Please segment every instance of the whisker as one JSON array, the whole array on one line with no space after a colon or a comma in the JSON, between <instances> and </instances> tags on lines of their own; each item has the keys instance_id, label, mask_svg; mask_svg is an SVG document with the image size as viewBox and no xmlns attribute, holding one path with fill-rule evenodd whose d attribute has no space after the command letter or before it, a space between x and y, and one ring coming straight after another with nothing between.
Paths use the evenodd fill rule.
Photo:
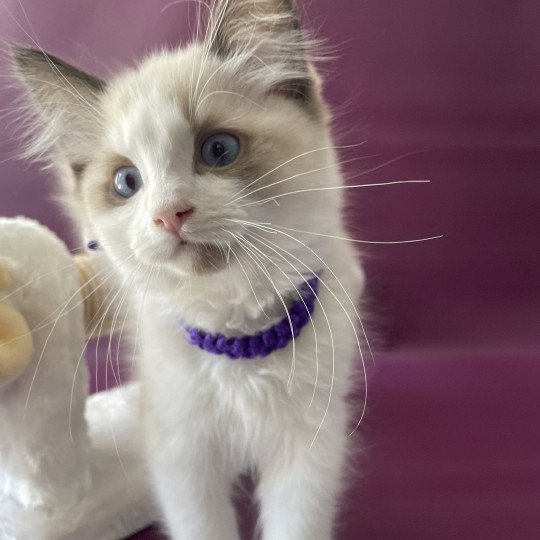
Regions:
<instances>
[{"instance_id":1,"label":"whisker","mask_svg":"<svg viewBox=\"0 0 540 540\"><path fill-rule=\"evenodd\" d=\"M319 299L319 304L325 316L328 326L332 349L332 370L328 401L320 423L310 445L310 449L312 448L327 416L330 406L333 393L335 374L335 348L332 329L324 308ZM254 234L250 234L250 236L254 236L260 242L267 245L264 239L261 240L259 235ZM319 281L333 294L329 288L319 275ZM312 400L314 398L317 387L315 385ZM280 249L292 256L293 255L281 248ZM346 314L344 307L340 302L340 305ZM359 348L361 347L357 338ZM334 294L334 296L337 301L337 297ZM310 269L304 264L309 271ZM275 245L271 241L270 244ZM297 269L291 264L295 270ZM314 276L317 274L312 272Z\"/></svg>"},{"instance_id":2,"label":"whisker","mask_svg":"<svg viewBox=\"0 0 540 540\"><path fill-rule=\"evenodd\" d=\"M74 397L76 376L85 353L86 348L98 328L107 315L111 302L108 308L102 313L102 308L115 289L111 289L102 300L91 320L88 323L88 338L85 345L82 350L76 363L70 395L70 402L68 424L71 439L73 442L72 427L72 410ZM127 261L133 257L131 256L126 259ZM115 269L110 274L112 275L115 273ZM96 321L94 325L94 321ZM96 379L97 381L97 374Z\"/></svg>"},{"instance_id":3,"label":"whisker","mask_svg":"<svg viewBox=\"0 0 540 540\"><path fill-rule=\"evenodd\" d=\"M274 288L285 310L289 325L291 333L292 339L292 363L288 381L287 384L288 389L292 383L294 376L296 364L296 346L292 321L291 317L289 313L288 308L281 294L271 278L267 276ZM246 243L252 249L259 253L263 257L267 260L271 262L279 269L279 266L275 262L252 243L244 237L237 237L237 240L242 243Z\"/></svg>"},{"instance_id":4,"label":"whisker","mask_svg":"<svg viewBox=\"0 0 540 540\"><path fill-rule=\"evenodd\" d=\"M3 302L20 291L26 287L31 285L40 280L51 275L56 274L64 270L69 269L73 269L73 261L71 263L48 272L39 275L27 282L13 290L8 294L0 298L0 302Z\"/></svg>"},{"instance_id":5,"label":"whisker","mask_svg":"<svg viewBox=\"0 0 540 540\"><path fill-rule=\"evenodd\" d=\"M138 267L133 272L131 280L123 286L124 292L117 306L111 322L111 326L108 345L106 353L105 378L105 385L108 390L108 372L107 367L110 365L117 387L121 384L119 372L117 376L113 366L111 344L112 346L112 337L116 329L117 319L129 292L129 288L133 283L143 263L139 263ZM98 351L96 347L96 366L98 361L97 354L98 356ZM100 338L98 336L98 344ZM102 326L99 331L101 332ZM116 295L113 301L116 299ZM105 319L104 319L102 323L103 324Z\"/></svg>"},{"instance_id":6,"label":"whisker","mask_svg":"<svg viewBox=\"0 0 540 540\"><path fill-rule=\"evenodd\" d=\"M210 26L210 35L207 37L205 45L203 49L203 59L200 63L199 67L199 71L194 91L192 95L194 95L196 100L196 107L195 111L199 110L200 102L200 98L199 87L201 80L203 71L203 67L206 63L208 59L211 52L212 46L214 45L216 37L222 22L223 22L225 14L225 9L219 14L216 26ZM190 104L190 112L194 108ZM212 11L209 12L212 18Z\"/></svg>"},{"instance_id":7,"label":"whisker","mask_svg":"<svg viewBox=\"0 0 540 540\"><path fill-rule=\"evenodd\" d=\"M135 357L137 353L138 342L140 333L140 325L144 308L144 305L146 301L148 292L150 287L151 281L154 275L154 272L157 266L156 264L152 264L149 271L146 286L142 298L138 316L137 317L135 336L133 348L134 353L132 357L131 366L131 370L133 373L134 367Z\"/></svg>"},{"instance_id":8,"label":"whisker","mask_svg":"<svg viewBox=\"0 0 540 540\"><path fill-rule=\"evenodd\" d=\"M120 381L120 384L122 384L120 367L120 347L123 333L130 310L133 306L131 304L126 311L118 338L117 345L116 357L116 361L117 369ZM152 275L152 272L155 265L153 265L145 272L143 280L144 281ZM137 339L133 346L133 353L135 353ZM137 319L138 323L139 322L142 309L141 305L141 310ZM133 371L133 363L131 366L131 374Z\"/></svg>"},{"instance_id":9,"label":"whisker","mask_svg":"<svg viewBox=\"0 0 540 540\"><path fill-rule=\"evenodd\" d=\"M108 279L112 276L113 272L110 272L100 285L82 299L73 307L64 313L65 309L69 306L70 302L80 293L88 283L100 275L98 274L83 284L63 305L63 306L55 320L43 325L39 325L28 333L26 335L31 334L36 331L45 327L52 323L52 327L46 339L39 357L32 379L30 383L25 405L25 411L27 410L32 389L36 379L46 348L57 325L61 317L65 316L79 306L92 294L99 288L105 284ZM24 336L19 336L12 341L19 339Z\"/></svg>"},{"instance_id":10,"label":"whisker","mask_svg":"<svg viewBox=\"0 0 540 540\"><path fill-rule=\"evenodd\" d=\"M341 281L332 269L313 249L294 237L278 230L274 229L275 232L279 232L300 244L310 251L320 261L336 280L344 293L353 309L358 320L367 346L373 362L374 362L374 356L362 321L355 304L346 290ZM354 429L350 434L351 436L360 425L365 415L367 404L367 375L364 358L362 350L356 329L353 323L341 302L329 288L326 284L324 280L320 278L321 282L338 302L346 315L353 329L357 343L363 370L365 388L363 409L359 420ZM292 254L289 255L306 267L305 263ZM248 225L254 226L258 228L264 228L255 224L244 222ZM312 271L309 267L308 270Z\"/></svg>"},{"instance_id":11,"label":"whisker","mask_svg":"<svg viewBox=\"0 0 540 540\"><path fill-rule=\"evenodd\" d=\"M268 202L274 202L278 199L286 196L303 193L320 191L343 190L359 188L378 187L409 184L430 183L430 180L426 179L416 179L412 180L389 181L363 184L329 186L296 190L290 192L278 194L268 198L250 202L237 206L240 208L248 206L264 204Z\"/></svg>"},{"instance_id":12,"label":"whisker","mask_svg":"<svg viewBox=\"0 0 540 540\"><path fill-rule=\"evenodd\" d=\"M332 361L334 367L335 355L335 349L332 330L326 311L320 299L309 283L305 278L306 276L299 271L293 263L292 263L275 249L274 249L258 235L249 234L250 237L253 237L275 253L292 268L307 285L311 291L315 296L316 300L320 307L326 320L328 326L332 350ZM312 315L309 311L302 295L295 285L285 272L278 266L278 268L290 282L293 286L309 314L309 317L314 333L316 364L316 372L313 393L309 405L310 408L313 403L317 389L319 374L319 363L318 340L316 328L313 319ZM317 275L313 272L306 266L311 275ZM279 247L274 244L270 242L273 246Z\"/></svg>"},{"instance_id":13,"label":"whisker","mask_svg":"<svg viewBox=\"0 0 540 540\"><path fill-rule=\"evenodd\" d=\"M255 291L252 283L247 272L246 271L239 258L232 248L229 242L229 248L227 256L227 263L229 263L228 255L230 252L234 256L238 263L247 280L251 290L262 312L269 321L270 318L264 309ZM224 229L221 229L225 232L229 232Z\"/></svg>"},{"instance_id":14,"label":"whisker","mask_svg":"<svg viewBox=\"0 0 540 540\"><path fill-rule=\"evenodd\" d=\"M8 8L4 5L5 10L16 25L31 41L40 51L49 65L60 81L64 80L72 90L62 84L62 89L66 91L78 100L83 107L90 111L92 111L100 117L101 112L82 96L78 90L70 82L53 63L48 55L39 44L24 28L16 19ZM31 30L35 35L35 31L20 0L17 0L21 10Z\"/></svg>"},{"instance_id":15,"label":"whisker","mask_svg":"<svg viewBox=\"0 0 540 540\"><path fill-rule=\"evenodd\" d=\"M117 384L120 385L120 381L116 377L112 360L111 348L112 336L115 329L116 321L116 315L121 308L127 296L129 289L143 263L139 263L138 267L132 272L131 278L124 287L124 293L116 309L115 315L113 317L108 347L106 354L105 377L105 387L107 391L109 389L108 380L108 373L109 357L112 371ZM110 429L116 454L121 468L125 477L129 482L131 481L128 475L118 448L114 426L110 411L108 411ZM98 345L101 337L101 328L97 341ZM96 345L96 368L97 366L97 353L98 349ZM112 305L116 298L117 294L109 305ZM106 320L104 316L103 321Z\"/></svg>"},{"instance_id":16,"label":"whisker","mask_svg":"<svg viewBox=\"0 0 540 540\"><path fill-rule=\"evenodd\" d=\"M305 171L299 172L287 177L257 188L236 198L230 202L230 204L243 199L249 197L258 192L297 178L311 174L335 168L339 165L341 166L367 158L363 157L355 157L343 161L338 164L332 163L328 165ZM240 205L241 208L244 205Z\"/></svg>"},{"instance_id":17,"label":"whisker","mask_svg":"<svg viewBox=\"0 0 540 540\"><path fill-rule=\"evenodd\" d=\"M73 377L70 398L70 402L68 423L68 427L71 439L73 442L72 423L72 412L76 379L79 368L85 353L86 348L91 338L91 336L86 342L77 361ZM90 336L94 335L101 322L101 328L108 313L110 308L113 304L116 297L112 299L108 306L99 318L98 316L102 311L102 307L109 297L114 292L111 290L102 301L100 305L89 324L91 324L98 317L96 322L90 332ZM117 448L116 448L118 457L122 468L124 469L122 461ZM100 330L96 344L96 349L97 349L101 335L101 329ZM115 434L113 432L113 441L116 447ZM124 472L129 482L129 479L125 471ZM96 369L97 367L97 361L96 363ZM97 379L97 373L96 375L96 381ZM136 271L132 273L135 274Z\"/></svg>"},{"instance_id":18,"label":"whisker","mask_svg":"<svg viewBox=\"0 0 540 540\"><path fill-rule=\"evenodd\" d=\"M197 115L199 107L209 98L214 95L230 95L241 98L253 105L264 111L268 111L268 109L250 98L244 95L233 91L217 90L209 93L204 96L198 103L195 111L195 115Z\"/></svg>"},{"instance_id":19,"label":"whisker","mask_svg":"<svg viewBox=\"0 0 540 540\"><path fill-rule=\"evenodd\" d=\"M124 330L126 326L131 306L128 306L124 315L121 327L120 332L117 339L116 356L116 366L118 377L120 387L123 383L120 362L120 352L121 346ZM111 362L112 365L112 359Z\"/></svg>"},{"instance_id":20,"label":"whisker","mask_svg":"<svg viewBox=\"0 0 540 540\"><path fill-rule=\"evenodd\" d=\"M92 291L82 298L82 300L68 310L64 312L68 305L84 288L103 274L108 268L104 268L81 285L72 296L60 306L57 307L53 312L43 319L29 332L4 343L5 346L21 338L31 334L48 326L53 323L52 319L59 310L62 316L66 316L74 310L98 289L114 274L114 271L109 271L101 284L95 287Z\"/></svg>"},{"instance_id":21,"label":"whisker","mask_svg":"<svg viewBox=\"0 0 540 540\"><path fill-rule=\"evenodd\" d=\"M37 276L31 280L25 283L13 290L8 294L0 298L0 302L3 302L20 291L26 287L31 285L39 280L67 269L73 269L73 262L66 265L44 273ZM69 250L72 253L76 253L80 251L85 251L87 247L76 247ZM96 260L104 256L104 253L98 253L93 255L93 259ZM107 247L113 244L101 244L102 247Z\"/></svg>"},{"instance_id":22,"label":"whisker","mask_svg":"<svg viewBox=\"0 0 540 540\"><path fill-rule=\"evenodd\" d=\"M162 14L170 8L175 5L181 4L184 3L196 3L197 5L206 7L209 12L211 12L211 9L208 3L203 1L204 0L174 0L165 5L160 11L160 14Z\"/></svg>"},{"instance_id":23,"label":"whisker","mask_svg":"<svg viewBox=\"0 0 540 540\"><path fill-rule=\"evenodd\" d=\"M444 235L440 235L415 239L400 241L370 241L337 236L314 232L301 230L277 225L271 225L275 228L306 234L351 242L365 244L390 245L403 244L416 243L434 240L444 238Z\"/></svg>"},{"instance_id":24,"label":"whisker","mask_svg":"<svg viewBox=\"0 0 540 540\"><path fill-rule=\"evenodd\" d=\"M234 194L229 202L227 202L225 206L234 203L237 199L236 197L253 185L259 181L266 177L270 174L278 170L282 167L296 160L309 155L319 152L329 150L339 150L352 148L357 147L364 145L367 141L363 141L363 142L351 145L335 146L328 146L314 149L304 152L293 157L289 159L265 173L249 183L240 190Z\"/></svg>"}]
</instances>

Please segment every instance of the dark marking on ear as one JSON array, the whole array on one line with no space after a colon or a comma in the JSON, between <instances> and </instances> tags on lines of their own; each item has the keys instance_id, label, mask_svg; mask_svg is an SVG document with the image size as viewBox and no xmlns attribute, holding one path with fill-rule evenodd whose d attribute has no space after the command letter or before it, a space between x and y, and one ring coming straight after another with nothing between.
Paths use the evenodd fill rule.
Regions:
<instances>
[{"instance_id":1,"label":"dark marking on ear","mask_svg":"<svg viewBox=\"0 0 540 540\"><path fill-rule=\"evenodd\" d=\"M270 66L278 58L283 62L290 64L291 72L296 74L273 85L268 92L296 100L300 104L309 106L316 96L315 86L308 63L308 53L302 32L295 0L216 0L209 26L209 33L207 37L211 51L218 57L226 59L238 52L242 53L259 34L273 37L275 41L270 50L261 52L261 60Z\"/></svg>"},{"instance_id":2,"label":"dark marking on ear","mask_svg":"<svg viewBox=\"0 0 540 540\"><path fill-rule=\"evenodd\" d=\"M232 54L232 49L228 44L222 31L218 30L212 40L210 50L217 56L222 59L226 59L228 57Z\"/></svg>"},{"instance_id":3,"label":"dark marking on ear","mask_svg":"<svg viewBox=\"0 0 540 540\"><path fill-rule=\"evenodd\" d=\"M106 83L100 79L94 76L84 72L74 67L62 60L41 50L21 47L17 46L12 46L12 53L14 61L23 76L34 74L37 66L48 69L52 72L58 72L65 77L79 80L92 90L99 92L103 91L106 87Z\"/></svg>"},{"instance_id":4,"label":"dark marking on ear","mask_svg":"<svg viewBox=\"0 0 540 540\"><path fill-rule=\"evenodd\" d=\"M210 43L210 50L219 57L230 57L236 49L242 50L253 38L255 26L264 31L270 30L277 33L289 30L300 31L301 26L297 11L295 0L216 0L209 24L213 39ZM277 24L265 22L264 15L280 14L285 16ZM245 30L238 34L238 27L243 24Z\"/></svg>"},{"instance_id":5,"label":"dark marking on ear","mask_svg":"<svg viewBox=\"0 0 540 540\"><path fill-rule=\"evenodd\" d=\"M300 24L300 20L298 14L297 5L295 0L282 0L285 4L290 12L294 15L292 19L292 25L294 30L300 30L301 25Z\"/></svg>"},{"instance_id":6,"label":"dark marking on ear","mask_svg":"<svg viewBox=\"0 0 540 540\"><path fill-rule=\"evenodd\" d=\"M81 180L80 179L84 173L87 167L87 163L71 163L71 168L77 180Z\"/></svg>"},{"instance_id":7,"label":"dark marking on ear","mask_svg":"<svg viewBox=\"0 0 540 540\"><path fill-rule=\"evenodd\" d=\"M25 89L27 96L27 111L32 119L32 132L36 135L29 146L28 155L33 155L40 160L45 159L49 161L60 158L65 159L67 164L87 162L101 134L104 119L101 115L101 103L106 83L41 50L12 46L11 49L13 74Z\"/></svg>"}]
</instances>

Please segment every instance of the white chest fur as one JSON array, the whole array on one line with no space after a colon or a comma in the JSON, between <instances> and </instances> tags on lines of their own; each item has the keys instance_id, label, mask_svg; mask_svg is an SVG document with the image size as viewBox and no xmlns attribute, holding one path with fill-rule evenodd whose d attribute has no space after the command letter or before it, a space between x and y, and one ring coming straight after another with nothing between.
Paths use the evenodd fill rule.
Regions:
<instances>
[{"instance_id":1,"label":"white chest fur","mask_svg":"<svg viewBox=\"0 0 540 540\"><path fill-rule=\"evenodd\" d=\"M346 428L349 418L344 397L351 388L351 365L358 354L358 345L353 329L358 321L351 299L358 297L363 281L354 264L348 264L341 252L341 263L323 275L313 317L292 346L275 352L265 358L232 360L203 351L187 342L187 335L157 298L148 297L141 319L139 340L141 345L140 374L143 385L143 414L147 446L153 468L156 488L169 522L174 523L173 513L178 513L180 499L186 512L196 504L196 511L206 524L193 525L201 538L213 538L210 532L215 512L196 498L199 491L202 499L209 488L225 495L238 474L253 468L261 474L261 487L280 469L294 475L295 468L301 469L313 460L315 469L340 469L346 446ZM333 479L327 486L331 492L339 479ZM220 507L228 502L209 502ZM235 538L232 525L230 538Z\"/></svg>"}]
</instances>

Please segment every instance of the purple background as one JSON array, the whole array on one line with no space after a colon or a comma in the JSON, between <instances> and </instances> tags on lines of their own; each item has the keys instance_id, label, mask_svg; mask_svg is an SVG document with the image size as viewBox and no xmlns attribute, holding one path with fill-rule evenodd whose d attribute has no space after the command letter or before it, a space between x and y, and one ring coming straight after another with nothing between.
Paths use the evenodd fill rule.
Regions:
<instances>
[{"instance_id":1,"label":"purple background","mask_svg":"<svg viewBox=\"0 0 540 540\"><path fill-rule=\"evenodd\" d=\"M354 482L345 499L340 539L540 539L540 389L539 338L540 260L539 239L540 89L540 10L536 1L332 0L313 0L303 3L304 18L332 45L338 45L338 60L327 64L327 96L339 113L336 125L340 143L353 144L368 140L355 155L378 155L362 163L367 168L413 151L417 153L357 179L368 182L421 178L431 178L432 184L355 190L350 192L351 236L368 240L403 240L444 233L444 239L420 244L369 247L366 263L369 274L369 303L379 344L371 380L370 410L363 426L367 449L363 479ZM19 24L45 48L103 76L155 46L185 41L194 4L180 3L160 13L167 1L132 0L72 2L65 0L23 0L27 21L17 1L2 0L0 7L0 38L32 43ZM24 214L36 218L65 237L66 224L48 198L53 180L33 166L14 160L16 116L0 116L0 215ZM0 108L8 110L15 94L6 87L4 60L0 60L1 83ZM352 177L364 169L348 169Z\"/></svg>"}]
</instances>

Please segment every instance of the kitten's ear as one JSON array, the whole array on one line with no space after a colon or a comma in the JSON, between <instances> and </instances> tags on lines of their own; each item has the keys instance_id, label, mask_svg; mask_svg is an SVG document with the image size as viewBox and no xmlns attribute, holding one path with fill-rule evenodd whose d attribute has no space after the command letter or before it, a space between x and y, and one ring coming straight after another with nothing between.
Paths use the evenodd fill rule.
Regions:
<instances>
[{"instance_id":1,"label":"kitten's ear","mask_svg":"<svg viewBox=\"0 0 540 540\"><path fill-rule=\"evenodd\" d=\"M29 95L29 107L33 121L30 127L36 131L27 154L38 158L51 157L51 153L68 159L74 170L78 167L84 167L85 160L95 144L99 134L100 122L99 99L105 88L105 83L99 79L83 72L63 61L40 50L12 46L12 56L15 73L19 80L27 90Z\"/></svg>"},{"instance_id":2,"label":"kitten's ear","mask_svg":"<svg viewBox=\"0 0 540 540\"><path fill-rule=\"evenodd\" d=\"M266 91L279 93L298 100L307 101L313 99L316 82L313 69L309 66L308 53L308 45L300 27L294 0L216 0L213 7L207 31L206 44L210 51L227 61L235 68L239 76L249 76L250 82L263 84Z\"/></svg>"}]
</instances>

